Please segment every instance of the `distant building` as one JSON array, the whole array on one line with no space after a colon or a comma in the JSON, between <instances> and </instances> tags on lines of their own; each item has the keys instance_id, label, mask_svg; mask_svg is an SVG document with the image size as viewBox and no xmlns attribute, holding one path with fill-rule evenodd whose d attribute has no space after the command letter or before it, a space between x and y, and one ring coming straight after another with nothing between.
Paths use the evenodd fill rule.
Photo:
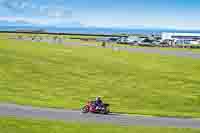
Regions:
<instances>
[{"instance_id":1,"label":"distant building","mask_svg":"<svg viewBox=\"0 0 200 133\"><path fill-rule=\"evenodd\" d=\"M131 36L127 36L129 37L121 37L118 41L118 43L123 43L132 44L136 44L141 42L145 40L147 37Z\"/></svg>"},{"instance_id":2,"label":"distant building","mask_svg":"<svg viewBox=\"0 0 200 133\"><path fill-rule=\"evenodd\" d=\"M166 33L162 33L162 39L163 41L168 40L172 41L176 44L199 44L200 42L200 33L168 33L164 32Z\"/></svg>"},{"instance_id":3,"label":"distant building","mask_svg":"<svg viewBox=\"0 0 200 133\"><path fill-rule=\"evenodd\" d=\"M101 38L97 38L96 41L103 42L116 42L121 38L119 37L103 37Z\"/></svg>"}]
</instances>

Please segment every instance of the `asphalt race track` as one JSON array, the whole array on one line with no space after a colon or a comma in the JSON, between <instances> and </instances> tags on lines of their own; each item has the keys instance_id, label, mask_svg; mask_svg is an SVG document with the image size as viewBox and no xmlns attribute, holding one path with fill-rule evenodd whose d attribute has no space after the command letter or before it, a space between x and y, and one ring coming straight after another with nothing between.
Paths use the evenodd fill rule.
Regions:
<instances>
[{"instance_id":1,"label":"asphalt race track","mask_svg":"<svg viewBox=\"0 0 200 133\"><path fill-rule=\"evenodd\" d=\"M187 57L196 58L200 58L200 53L198 53L187 51L179 51L175 50L177 51L173 50L175 51L171 50L161 50L158 48L123 48L126 50L132 52L141 52L146 53L150 53L154 54L152 53L164 55L169 55L181 57Z\"/></svg>"},{"instance_id":2,"label":"asphalt race track","mask_svg":"<svg viewBox=\"0 0 200 133\"><path fill-rule=\"evenodd\" d=\"M110 48L114 50L115 51L125 51L138 53L139 51L139 53L156 54L165 55L181 57L187 57L191 58L200 59L200 52L193 52L189 50L173 50L173 48L170 50L163 50L159 48L153 47L155 48L151 47L152 48L144 47L137 48L133 47L128 47L124 45L125 46L109 45L109 44L104 47L105 48ZM68 45L73 46L82 46L93 47L104 48L101 46L97 45L94 43L95 44L87 43L89 44L84 44L77 42L62 42L62 40L59 44L59 41L58 44ZM45 40L41 40L41 42L48 42L50 44L57 44L57 41L47 39Z\"/></svg>"},{"instance_id":3,"label":"asphalt race track","mask_svg":"<svg viewBox=\"0 0 200 133\"><path fill-rule=\"evenodd\" d=\"M94 114L83 114L82 115L80 111L67 110L61 109L41 108L28 106L24 106L12 104L0 104L0 116L2 117L6 116L7 117L27 118L43 120L60 120L68 122L84 122L89 123L93 122L102 123L114 124L118 125L127 126L131 125L132 126L137 126L166 127L187 128L200 128L200 119L189 119L177 118L157 117L136 116L117 114L104 115Z\"/></svg>"},{"instance_id":4,"label":"asphalt race track","mask_svg":"<svg viewBox=\"0 0 200 133\"><path fill-rule=\"evenodd\" d=\"M114 46L108 45L104 47L106 48L110 48L116 51L125 51L139 53L156 54L165 55L181 57L187 57L191 58L200 59L200 52L194 52L187 50L189 51L179 50L163 50L159 48L138 48L122 46ZM98 46L94 44L84 44L78 43L72 42L74 43L65 43L65 45L80 46L85 46L94 47L103 48L100 46Z\"/></svg>"},{"instance_id":5,"label":"asphalt race track","mask_svg":"<svg viewBox=\"0 0 200 133\"><path fill-rule=\"evenodd\" d=\"M133 52L137 53L137 52L141 53L154 54L167 55L172 56L183 57L187 57L191 58L200 59L200 51L199 53L197 52L188 51L174 50L162 50L158 48L136 48L117 46L111 47L113 46L108 46L105 48L111 48L117 51L122 51L120 50L124 51ZM93 44L90 44L86 46L90 46Z\"/></svg>"}]
</instances>

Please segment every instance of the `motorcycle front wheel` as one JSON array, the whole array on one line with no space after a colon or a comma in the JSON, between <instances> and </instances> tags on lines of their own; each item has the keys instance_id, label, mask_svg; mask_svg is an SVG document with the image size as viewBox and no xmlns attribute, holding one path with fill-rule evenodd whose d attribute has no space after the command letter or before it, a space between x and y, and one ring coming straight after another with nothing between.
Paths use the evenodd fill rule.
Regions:
<instances>
[{"instance_id":1,"label":"motorcycle front wheel","mask_svg":"<svg viewBox=\"0 0 200 133\"><path fill-rule=\"evenodd\" d=\"M104 114L109 114L110 112L108 108L106 108L102 110L101 113Z\"/></svg>"}]
</instances>

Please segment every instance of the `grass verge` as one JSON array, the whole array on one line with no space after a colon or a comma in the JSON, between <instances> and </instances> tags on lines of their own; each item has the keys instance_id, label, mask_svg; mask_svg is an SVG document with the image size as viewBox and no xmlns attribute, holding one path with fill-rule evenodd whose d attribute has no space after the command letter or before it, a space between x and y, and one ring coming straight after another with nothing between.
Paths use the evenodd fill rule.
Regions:
<instances>
[{"instance_id":1,"label":"grass verge","mask_svg":"<svg viewBox=\"0 0 200 133\"><path fill-rule=\"evenodd\" d=\"M31 120L25 119L5 118L0 118L0 129L2 133L95 133L123 133L161 133L159 132L166 133L199 133L200 131L199 129L186 129L166 128L152 127L154 128L146 127L130 127L132 126L127 127L110 125L89 123L85 124L79 123L66 123L59 121Z\"/></svg>"},{"instance_id":2,"label":"grass verge","mask_svg":"<svg viewBox=\"0 0 200 133\"><path fill-rule=\"evenodd\" d=\"M49 45L46 43L38 43L22 41L4 40L0 40L0 101L37 106L63 108L78 109L89 99L93 98L98 95L103 96L104 100L111 104L111 111L118 112L148 115L169 116L192 117L200 117L200 82L199 78L200 72L200 61L197 59L174 57L175 56L163 56L154 54L132 53L117 51L113 51L110 49L102 49L90 47L76 47L57 45Z\"/></svg>"}]
</instances>

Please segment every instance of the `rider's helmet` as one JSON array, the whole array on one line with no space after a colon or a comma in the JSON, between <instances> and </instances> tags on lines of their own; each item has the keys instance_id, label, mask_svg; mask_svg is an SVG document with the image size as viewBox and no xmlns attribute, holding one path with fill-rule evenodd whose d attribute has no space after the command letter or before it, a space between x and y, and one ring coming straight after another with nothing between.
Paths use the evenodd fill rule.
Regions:
<instances>
[{"instance_id":1,"label":"rider's helmet","mask_svg":"<svg viewBox=\"0 0 200 133\"><path fill-rule=\"evenodd\" d=\"M101 99L101 97L99 95L97 98L96 96L96 101L100 101Z\"/></svg>"}]
</instances>

